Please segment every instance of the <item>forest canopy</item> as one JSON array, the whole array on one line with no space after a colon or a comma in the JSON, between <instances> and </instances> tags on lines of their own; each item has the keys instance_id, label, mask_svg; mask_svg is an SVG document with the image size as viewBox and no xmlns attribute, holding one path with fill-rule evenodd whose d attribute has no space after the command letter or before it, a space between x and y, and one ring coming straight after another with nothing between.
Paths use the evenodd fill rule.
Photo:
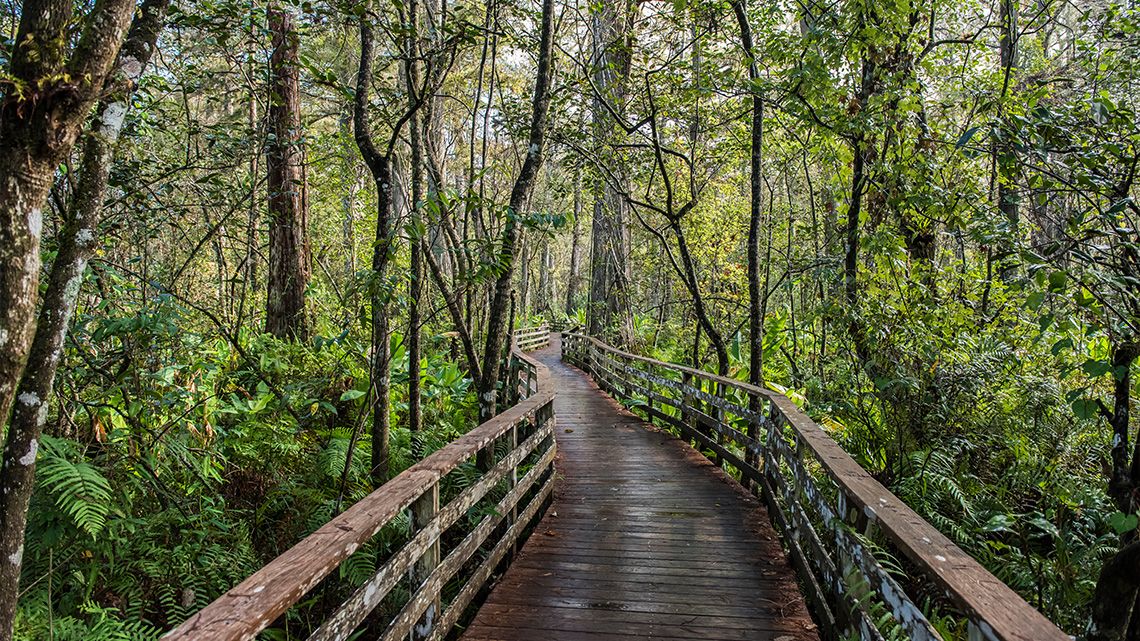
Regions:
<instances>
[{"instance_id":1,"label":"forest canopy","mask_svg":"<svg viewBox=\"0 0 1140 641\"><path fill-rule=\"evenodd\" d=\"M1137 201L1140 10L1124 0L565 0L2 0L0 26L0 411L5 433L0 485L0 637L6 639L156 639L389 479L502 410L511 331L556 322L631 352L731 377L784 394L803 409L871 475L1067 633L1094 641L1140 640L1140 455L1134 371L1140 352L1140 208ZM340 568L325 595L345 595L365 582L408 525L386 529ZM333 597L308 600L270 627L266 639L304 638ZM946 639L966 638L965 627L932 599L928 616Z\"/></svg>"}]
</instances>

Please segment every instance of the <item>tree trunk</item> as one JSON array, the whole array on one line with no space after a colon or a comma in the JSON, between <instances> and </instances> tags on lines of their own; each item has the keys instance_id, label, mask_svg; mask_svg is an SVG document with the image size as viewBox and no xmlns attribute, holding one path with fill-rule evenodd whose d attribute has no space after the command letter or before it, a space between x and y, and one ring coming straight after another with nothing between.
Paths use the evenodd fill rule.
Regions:
<instances>
[{"instance_id":1,"label":"tree trunk","mask_svg":"<svg viewBox=\"0 0 1140 641\"><path fill-rule=\"evenodd\" d=\"M537 310L540 314L548 316L553 309L554 289L553 280L553 255L550 240L544 238L542 242L540 257L539 289Z\"/></svg>"},{"instance_id":2,"label":"tree trunk","mask_svg":"<svg viewBox=\"0 0 1140 641\"><path fill-rule=\"evenodd\" d=\"M391 249L391 158L390 153L381 153L374 144L367 112L372 81L372 65L374 37L369 15L361 17L360 34L360 62L356 82L353 117L355 141L373 178L377 194L377 217L371 265L372 281L370 288L371 329L370 407L372 415L371 444L371 476L375 487L383 484L388 478L390 418L390 360L388 303L389 295L386 289L386 278Z\"/></svg>"},{"instance_id":3,"label":"tree trunk","mask_svg":"<svg viewBox=\"0 0 1140 641\"><path fill-rule=\"evenodd\" d=\"M1002 143L995 148L995 159L998 176L996 194L999 210L1008 228L999 258L999 276L1007 282L1014 274L1016 261L1012 256L1015 250L1020 222L1019 207L1020 195L1015 183L1021 170L1014 150L1008 143ZM1003 74L1003 83L999 106L999 119L1004 119L1002 109L1017 62L1017 45L1018 31L1017 0L999 0L1000 10L1000 22L999 61Z\"/></svg>"},{"instance_id":4,"label":"tree trunk","mask_svg":"<svg viewBox=\"0 0 1140 641\"><path fill-rule=\"evenodd\" d=\"M874 144L865 133L858 133L852 141L853 158L851 191L846 224L846 248L844 260L844 290L848 311L848 333L861 363L865 366L869 364L871 356L867 335L859 312L861 305L858 280L858 259L860 240L862 206L867 184L867 174L874 158ZM861 87L857 98L861 109L865 108L875 90L877 70L875 63L868 58L863 58L861 66Z\"/></svg>"},{"instance_id":5,"label":"tree trunk","mask_svg":"<svg viewBox=\"0 0 1140 641\"><path fill-rule=\"evenodd\" d=\"M0 641L12 638L17 599L28 503L34 487L34 470L39 434L47 409L47 397L33 392L18 392L33 340L39 276L42 212L58 166L69 154L113 67L136 4L130 0L105 0L94 5L69 59L67 48L73 23L73 3L68 0L28 0L24 5L0 104L0 205L0 419L7 419L17 396L20 403L6 439L0 471L0 551L7 562L0 565ZM50 327L35 356L38 362L58 362L59 349L53 349L46 337L56 330ZM103 109L99 117L120 127L127 105L116 102L112 110ZM24 389L43 389L51 384L47 371L35 371ZM76 231L74 245L94 243L94 230ZM65 280L63 289L78 287L81 274ZM59 318L65 330L68 319Z\"/></svg>"},{"instance_id":6,"label":"tree trunk","mask_svg":"<svg viewBox=\"0 0 1140 641\"><path fill-rule=\"evenodd\" d=\"M407 337L408 371L408 428L413 434L413 453L417 456L421 455L418 434L422 427L420 374L421 328L420 298L422 293L423 269L423 243L421 235L422 224L421 207L424 195L424 160L423 137L417 104L417 93L420 89L420 71L418 47L418 0L410 0L407 4L406 28L407 32L405 75L408 91L409 109L413 112L409 122L411 191L411 231L409 235L410 271L408 286L409 325Z\"/></svg>"},{"instance_id":7,"label":"tree trunk","mask_svg":"<svg viewBox=\"0 0 1140 641\"><path fill-rule=\"evenodd\" d=\"M581 274L582 228L581 221L582 207L581 184L581 167L575 167L574 174L573 207L573 214L574 218L572 232L572 243L568 277L567 282L565 312L568 315L572 314L576 308L579 282Z\"/></svg>"},{"instance_id":8,"label":"tree trunk","mask_svg":"<svg viewBox=\"0 0 1140 641\"><path fill-rule=\"evenodd\" d=\"M589 305L587 310L588 330L592 335L616 338L621 342L632 338L632 319L628 318L630 269L630 231L624 185L628 180L615 154L611 153L618 184L598 179L594 187ZM607 100L619 115L624 112L631 61L630 33L633 13L637 5L622 1L602 3L594 13L592 26L594 81L598 94L594 98L592 109L593 135L599 149L615 141L611 138L620 133L606 104ZM620 324L620 332L613 334L614 323Z\"/></svg>"},{"instance_id":9,"label":"tree trunk","mask_svg":"<svg viewBox=\"0 0 1140 641\"><path fill-rule=\"evenodd\" d=\"M311 332L305 309L305 295L311 273L309 249L307 237L307 192L302 136L298 54L299 38L290 12L276 3L271 3L268 14L269 27L272 34L272 52L270 60L271 85L268 114L267 173L269 225L269 266L267 290L266 331L279 338L307 340Z\"/></svg>"},{"instance_id":10,"label":"tree trunk","mask_svg":"<svg viewBox=\"0 0 1140 641\"><path fill-rule=\"evenodd\" d=\"M1118 510L1131 514L1135 509L1133 502L1133 493L1140 475L1140 438L1136 439L1136 453L1130 452L1129 442L1131 391L1132 386L1131 371L1132 364L1140 355L1140 343L1124 340L1113 346L1112 363L1114 374L1114 400L1112 410L1102 407L1102 413L1106 418L1113 433L1111 451L1112 466L1108 492Z\"/></svg>"},{"instance_id":11,"label":"tree trunk","mask_svg":"<svg viewBox=\"0 0 1140 641\"><path fill-rule=\"evenodd\" d=\"M741 42L748 60L751 99L750 160L750 214L747 247L749 299L749 383L758 386L764 385L763 366L763 299L767 292L761 290L760 239L763 214L763 96L756 85L759 81L759 70L755 56L753 39L744 0L735 0L732 5L741 33Z\"/></svg>"},{"instance_id":12,"label":"tree trunk","mask_svg":"<svg viewBox=\"0 0 1140 641\"><path fill-rule=\"evenodd\" d=\"M1134 541L1124 547L1115 555L1105 563L1099 576L1093 600L1091 620L1084 641L1134 641L1129 634L1129 630L1140 588L1140 541Z\"/></svg>"},{"instance_id":13,"label":"tree trunk","mask_svg":"<svg viewBox=\"0 0 1140 641\"><path fill-rule=\"evenodd\" d=\"M375 181L377 190L377 220L371 266L374 280L370 297L372 314L371 325L371 349L372 353L371 386L372 423L371 438L371 473L375 486L387 481L389 473L390 397L391 386L390 371L391 366L389 302L390 296L387 286L387 274L393 243L391 225L391 178L390 159L383 156L378 164Z\"/></svg>"},{"instance_id":14,"label":"tree trunk","mask_svg":"<svg viewBox=\"0 0 1140 641\"><path fill-rule=\"evenodd\" d=\"M512 189L506 220L501 238L500 259L504 267L496 280L488 317L487 334L478 392L481 423L495 416L497 392L502 362L501 357L505 343L508 299L514 274L519 233L518 218L527 207L542 162L553 69L554 0L543 0L540 46L527 151L522 167Z\"/></svg>"}]
</instances>

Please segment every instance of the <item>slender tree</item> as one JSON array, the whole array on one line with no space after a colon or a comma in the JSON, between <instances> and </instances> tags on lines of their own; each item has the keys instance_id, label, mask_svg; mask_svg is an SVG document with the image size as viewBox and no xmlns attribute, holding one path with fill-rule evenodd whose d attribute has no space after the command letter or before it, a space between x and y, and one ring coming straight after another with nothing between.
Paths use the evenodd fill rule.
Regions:
<instances>
[{"instance_id":1,"label":"slender tree","mask_svg":"<svg viewBox=\"0 0 1140 641\"><path fill-rule=\"evenodd\" d=\"M748 313L749 335L749 382L760 387L764 383L763 366L763 299L766 294L762 289L760 250L764 207L763 202L763 174L764 98L759 86L760 78L751 28L744 0L735 0L732 4L740 32L741 43L748 65L748 78L750 82L750 109L749 186L750 208L747 244L749 302Z\"/></svg>"},{"instance_id":2,"label":"slender tree","mask_svg":"<svg viewBox=\"0 0 1140 641\"><path fill-rule=\"evenodd\" d=\"M508 307L518 250L522 220L542 164L553 77L554 0L543 0L537 69L533 95L527 150L523 163L512 189L498 251L501 268L494 285L492 302L488 314L487 334L484 352L482 373L478 387L481 423L495 415L502 356L507 333Z\"/></svg>"},{"instance_id":3,"label":"slender tree","mask_svg":"<svg viewBox=\"0 0 1140 641\"><path fill-rule=\"evenodd\" d=\"M573 199L573 216L570 261L566 286L565 314L572 314L577 307L579 282L581 278L583 239L582 215L583 207L581 189L582 185L580 164L574 166Z\"/></svg>"},{"instance_id":4,"label":"slender tree","mask_svg":"<svg viewBox=\"0 0 1140 641\"><path fill-rule=\"evenodd\" d=\"M424 153L423 130L420 116L424 110L418 109L418 104L423 103L424 98L417 95L421 84L419 33L419 0L409 0L402 12L406 37L405 78L407 86L409 109L412 113L409 124L411 195L411 215L408 227L410 271L408 283L408 331L406 340L408 357L408 426L416 439L422 427L421 384L421 333L422 323L420 301L423 291L423 255L424 251L422 235L423 221L421 208L424 200Z\"/></svg>"},{"instance_id":5,"label":"slender tree","mask_svg":"<svg viewBox=\"0 0 1140 641\"><path fill-rule=\"evenodd\" d=\"M371 264L370 304L371 308L370 333L370 405L372 417L371 442L371 474L375 484L384 483L388 477L391 419L390 401L391 381L391 353L389 341L391 322L389 305L391 294L388 278L388 269L395 251L393 159L403 129L423 105L426 88L422 86L412 93L414 97L394 122L384 148L376 145L369 115L373 73L375 37L373 21L377 18L370 2L360 17L360 59L356 79L353 116L355 141L375 184L377 216ZM402 52L406 58L411 52Z\"/></svg>"}]
</instances>

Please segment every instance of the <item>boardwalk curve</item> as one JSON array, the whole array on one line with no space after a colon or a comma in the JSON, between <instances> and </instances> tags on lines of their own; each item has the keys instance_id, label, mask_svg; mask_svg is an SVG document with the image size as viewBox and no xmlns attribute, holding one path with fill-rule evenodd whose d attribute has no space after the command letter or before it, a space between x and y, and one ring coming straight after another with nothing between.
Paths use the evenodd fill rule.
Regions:
<instances>
[{"instance_id":1,"label":"boardwalk curve","mask_svg":"<svg viewBox=\"0 0 1140 641\"><path fill-rule=\"evenodd\" d=\"M547 367L556 391L555 404L558 477L553 504L461 638L469 641L675 639L799 641L818 638L788 562L762 505L722 471L683 442L645 423L604 394L585 374L561 361L558 341L531 355Z\"/></svg>"}]
</instances>

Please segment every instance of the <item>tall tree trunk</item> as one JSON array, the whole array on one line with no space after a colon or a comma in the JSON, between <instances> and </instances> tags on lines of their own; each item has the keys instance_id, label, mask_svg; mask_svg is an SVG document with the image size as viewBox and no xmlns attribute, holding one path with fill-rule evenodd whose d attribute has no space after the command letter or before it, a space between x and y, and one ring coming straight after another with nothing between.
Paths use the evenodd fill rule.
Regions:
<instances>
[{"instance_id":1,"label":"tall tree trunk","mask_svg":"<svg viewBox=\"0 0 1140 641\"><path fill-rule=\"evenodd\" d=\"M543 239L540 255L539 289L537 310L540 314L547 315L552 311L554 294L553 287L553 257L550 240Z\"/></svg>"},{"instance_id":2,"label":"tall tree trunk","mask_svg":"<svg viewBox=\"0 0 1140 641\"><path fill-rule=\"evenodd\" d=\"M524 230L520 230L518 242L519 266L519 275L518 282L521 288L521 309L524 316L532 312L533 310L530 305L530 258L528 255L528 250L527 237Z\"/></svg>"},{"instance_id":3,"label":"tall tree trunk","mask_svg":"<svg viewBox=\"0 0 1140 641\"><path fill-rule=\"evenodd\" d=\"M1140 593L1140 541L1134 540L1105 562L1098 579L1094 595L1090 624L1084 637L1084 641L1135 641L1135 635L1130 629L1135 627L1136 602Z\"/></svg>"},{"instance_id":4,"label":"tall tree trunk","mask_svg":"<svg viewBox=\"0 0 1140 641\"><path fill-rule=\"evenodd\" d=\"M416 94L420 89L420 71L418 47L418 0L410 0L406 6L406 37L405 77L408 92L409 108L413 112L409 122L411 193L411 230L409 234L410 256L410 272L408 286L409 325L406 346L408 357L408 428L413 434L415 453L419 454L418 434L422 427L420 371L421 331L420 299L422 292L423 270L423 251L421 206L424 198L424 159L423 136L417 103L420 99Z\"/></svg>"},{"instance_id":5,"label":"tall tree trunk","mask_svg":"<svg viewBox=\"0 0 1140 641\"><path fill-rule=\"evenodd\" d=\"M344 257L343 276L346 282L353 278L357 270L356 259L356 232L355 228L356 218L357 194L360 184L360 177L358 173L358 165L351 154L351 110L340 121L340 136L344 142L342 151L344 155L341 168L342 189L345 190L341 199L343 215L342 224L342 232Z\"/></svg>"},{"instance_id":6,"label":"tall tree trunk","mask_svg":"<svg viewBox=\"0 0 1140 641\"><path fill-rule=\"evenodd\" d=\"M268 117L267 172L269 227L269 262L266 316L266 331L279 338L307 340L310 334L310 325L306 316L305 295L311 273L311 263L307 235L307 192L302 136L298 54L299 38L290 12L275 2L270 4L268 15L269 28L272 34L271 77Z\"/></svg>"},{"instance_id":7,"label":"tall tree trunk","mask_svg":"<svg viewBox=\"0 0 1140 641\"><path fill-rule=\"evenodd\" d=\"M735 0L732 4L741 34L741 41L749 66L748 72L751 85L750 172L750 214L747 247L749 297L749 343L750 359L749 382L757 386L764 385L763 366L763 299L766 294L761 288L760 241L763 212L763 96L759 91L759 68L755 56L753 38L744 0Z\"/></svg>"},{"instance_id":8,"label":"tall tree trunk","mask_svg":"<svg viewBox=\"0 0 1140 641\"><path fill-rule=\"evenodd\" d=\"M372 353L371 384L372 425L371 436L371 474L375 486L387 481L389 473L390 397L391 387L390 370L391 366L389 301L390 295L387 289L387 273L392 251L393 238L391 220L391 170L390 157L383 157L378 160L374 174L377 191L377 218L371 267L374 279L370 296L371 314L371 349Z\"/></svg>"},{"instance_id":9,"label":"tall tree trunk","mask_svg":"<svg viewBox=\"0 0 1140 641\"><path fill-rule=\"evenodd\" d=\"M371 475L374 485L378 486L386 481L388 476L390 417L390 361L388 299L385 283L391 248L391 155L378 150L373 141L367 110L372 80L374 36L370 15L363 15L360 26L360 60L356 83L353 118L355 141L373 178L377 195L376 209L377 215L371 264L372 282L370 287L371 329L370 343L371 357L369 401L372 415L371 438Z\"/></svg>"},{"instance_id":10,"label":"tall tree trunk","mask_svg":"<svg viewBox=\"0 0 1140 641\"><path fill-rule=\"evenodd\" d=\"M587 310L588 330L591 334L618 339L622 343L632 339L632 320L629 316L628 286L631 274L629 262L630 246L630 231L628 209L624 196L628 179L619 165L614 172L621 185L598 179L595 183L592 225L589 305ZM592 134L598 148L613 147L613 136L620 135L606 102L620 115L624 112L631 61L630 41L632 17L637 5L626 0L602 3L594 12L592 23L593 61L593 80L597 91L592 104ZM612 333L615 323L619 325L619 333Z\"/></svg>"},{"instance_id":11,"label":"tall tree trunk","mask_svg":"<svg viewBox=\"0 0 1140 641\"><path fill-rule=\"evenodd\" d=\"M361 155L373 178L377 194L377 216L371 266L372 282L370 287L371 333L370 405L372 416L371 444L371 475L374 485L380 485L388 479L391 417L389 400L391 388L390 370L391 356L389 337L391 322L389 314L390 290L388 280L388 269L393 252L393 155L401 130L423 105L422 96L417 92L408 109L392 126L386 146L382 150L375 145L368 112L373 75L374 28L371 22L374 16L369 2L360 18L360 60L357 74L353 107L354 138Z\"/></svg>"},{"instance_id":12,"label":"tall tree trunk","mask_svg":"<svg viewBox=\"0 0 1140 641\"><path fill-rule=\"evenodd\" d=\"M565 313L570 316L576 308L579 283L581 276L582 233L581 216L583 210L581 188L581 166L576 166L574 170L573 201L573 214L574 218L572 232L572 243L566 293Z\"/></svg>"},{"instance_id":13,"label":"tall tree trunk","mask_svg":"<svg viewBox=\"0 0 1140 641\"><path fill-rule=\"evenodd\" d=\"M846 244L844 260L844 292L848 309L847 330L860 362L865 366L870 365L871 353L866 329L860 315L861 302L859 294L858 271L862 207L867 185L867 175L875 157L873 139L860 131L851 141L853 154L851 190L846 223ZM861 109L865 109L876 88L877 65L865 56L861 63L861 83L857 98Z\"/></svg>"},{"instance_id":14,"label":"tall tree trunk","mask_svg":"<svg viewBox=\"0 0 1140 641\"><path fill-rule=\"evenodd\" d=\"M511 193L507 215L500 241L500 257L503 267L495 283L492 303L489 309L486 340L480 381L478 387L480 410L480 423L489 419L496 413L496 401L506 333L507 309L517 254L517 245L520 232L518 218L527 207L542 162L553 70L554 0L543 0L539 57L534 90L527 153Z\"/></svg>"},{"instance_id":15,"label":"tall tree trunk","mask_svg":"<svg viewBox=\"0 0 1140 641\"><path fill-rule=\"evenodd\" d=\"M1009 238L1001 244L1003 254L999 258L999 275L1004 280L1009 280L1015 272L1013 254L1020 226L1019 204L1020 196L1016 183L1020 170L1020 164L1011 145L1003 142L995 147L997 174L996 196L1000 212L1008 229ZM999 120L1004 118L1004 104L1017 63L1018 15L1017 0L999 0L1000 10L1000 20L999 61L1003 74L1002 92L998 102Z\"/></svg>"},{"instance_id":16,"label":"tall tree trunk","mask_svg":"<svg viewBox=\"0 0 1140 641\"><path fill-rule=\"evenodd\" d=\"M1092 605L1092 613L1087 637L1088 641L1135 641L1140 622L1136 621L1137 603L1140 598L1140 543L1133 532L1121 538L1122 547L1114 556L1106 561L1099 575ZM1135 498L1140 474L1140 434L1137 435L1131 451L1129 446L1130 412L1132 387L1131 368L1140 355L1140 344L1132 340L1121 340L1113 347L1112 360L1113 372L1120 372L1114 378L1113 408L1102 405L1101 411L1113 434L1110 454L1112 466L1107 492L1118 510L1127 514L1135 513L1138 508Z\"/></svg>"},{"instance_id":17,"label":"tall tree trunk","mask_svg":"<svg viewBox=\"0 0 1140 641\"><path fill-rule=\"evenodd\" d=\"M113 68L135 6L133 0L101 0L92 7L74 50L68 56L74 4L69 0L29 0L24 3L0 101L0 239L0 419L7 419L18 396L18 422L9 426L0 471L0 554L8 561L0 565L0 641L11 640L18 593L28 503L34 487L34 464L48 398L35 392L17 392L32 347L41 262L40 247L42 212L58 166L70 153ZM113 110L102 109L100 117L121 126L127 105L115 102ZM94 243L93 229L84 234L76 233L76 244ZM58 349L46 351L47 362L58 361ZM36 371L31 382L38 390L52 383L41 383ZM64 287L79 287L79 276L73 277ZM37 362L46 356L37 352Z\"/></svg>"}]
</instances>

